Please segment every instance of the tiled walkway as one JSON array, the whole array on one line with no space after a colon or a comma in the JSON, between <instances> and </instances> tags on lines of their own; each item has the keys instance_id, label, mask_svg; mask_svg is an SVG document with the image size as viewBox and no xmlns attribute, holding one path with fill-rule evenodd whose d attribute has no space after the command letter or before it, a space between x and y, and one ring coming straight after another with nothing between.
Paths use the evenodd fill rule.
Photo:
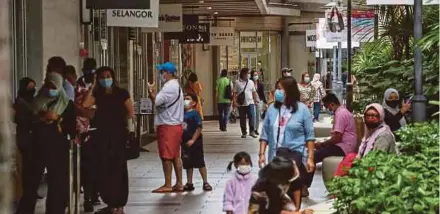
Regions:
<instances>
[{"instance_id":1,"label":"tiled walkway","mask_svg":"<svg viewBox=\"0 0 440 214\"><path fill-rule=\"evenodd\" d=\"M140 158L135 160L129 161L130 191L129 201L124 211L128 214L153 213L168 214L218 214L222 213L222 200L225 183L231 175L226 172L226 168L236 152L242 151L246 151L252 155L252 160L256 166L258 155L258 140L251 138L241 139L239 129L237 124L230 125L228 133L219 132L217 127L217 123L213 122L205 122L203 131L205 148L205 155L208 172L209 180L214 189L212 192L203 192L201 187L202 183L198 171L195 171L194 177L196 190L190 193L154 194L150 192L155 188L163 185L163 175L160 161L157 154L157 146L155 142L146 147L151 152L142 153ZM320 171L315 174L314 186L310 189L311 197L303 199L303 207L313 206L326 200L326 191L322 179ZM44 213L44 200L40 200L38 204L39 213ZM257 174L258 168L254 167L253 171ZM186 176L184 172L184 183L186 180Z\"/></svg>"}]
</instances>

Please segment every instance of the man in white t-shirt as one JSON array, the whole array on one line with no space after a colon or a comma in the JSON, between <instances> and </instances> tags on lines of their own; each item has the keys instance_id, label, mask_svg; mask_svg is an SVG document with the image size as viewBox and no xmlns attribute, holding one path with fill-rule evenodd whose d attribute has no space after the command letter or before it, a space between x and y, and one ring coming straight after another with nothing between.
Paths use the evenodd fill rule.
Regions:
<instances>
[{"instance_id":1,"label":"man in white t-shirt","mask_svg":"<svg viewBox=\"0 0 440 214\"><path fill-rule=\"evenodd\" d=\"M242 138L246 138L247 134L246 120L248 117L249 123L249 135L255 138L259 137L255 134L255 126L254 122L255 112L255 104L258 104L257 97L256 89L253 81L249 80L249 68L242 68L240 72L240 76L238 80L236 80L234 87L233 104L234 108L238 107L239 114L240 120L240 125L242 133ZM244 93L244 98L242 97Z\"/></svg>"},{"instance_id":2,"label":"man in white t-shirt","mask_svg":"<svg viewBox=\"0 0 440 214\"><path fill-rule=\"evenodd\" d=\"M177 78L176 77L176 67L173 63L167 62L156 67L160 72L161 82L165 84L163 86L156 96L155 89L155 84L149 84L149 92L150 96L154 102L156 110L154 121L156 128L159 154L162 161L165 178L165 184L152 192L155 193L182 192L184 189L182 181L182 163L180 155L181 146L181 139L183 131L184 109L184 96ZM172 185L172 173L173 165L175 170L177 182L173 187Z\"/></svg>"}]
</instances>

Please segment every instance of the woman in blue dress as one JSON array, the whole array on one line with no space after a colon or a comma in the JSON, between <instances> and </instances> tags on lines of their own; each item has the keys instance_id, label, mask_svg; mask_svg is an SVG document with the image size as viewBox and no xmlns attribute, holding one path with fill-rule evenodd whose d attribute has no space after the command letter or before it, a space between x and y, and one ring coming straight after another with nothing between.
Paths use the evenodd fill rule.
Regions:
<instances>
[{"instance_id":1,"label":"woman in blue dress","mask_svg":"<svg viewBox=\"0 0 440 214\"><path fill-rule=\"evenodd\" d=\"M260 167L265 165L266 161L266 149L268 146L268 161L271 161L275 156L279 156L291 159L296 163L300 171L300 179L295 180L291 185L290 194L298 211L300 209L301 199L301 189L302 185L301 178L309 172L313 171L315 167L313 155L314 155L314 143L315 139L313 123L313 118L307 106L300 102L300 93L295 79L291 77L285 77L280 82L274 94L275 102L268 108L264 122L260 142L259 162Z\"/></svg>"}]
</instances>

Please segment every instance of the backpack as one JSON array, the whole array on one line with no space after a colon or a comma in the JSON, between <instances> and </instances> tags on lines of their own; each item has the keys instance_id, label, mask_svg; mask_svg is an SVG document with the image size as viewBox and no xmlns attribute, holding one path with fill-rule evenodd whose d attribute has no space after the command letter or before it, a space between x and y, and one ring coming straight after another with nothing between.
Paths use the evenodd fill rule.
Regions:
<instances>
[{"instance_id":1,"label":"backpack","mask_svg":"<svg viewBox=\"0 0 440 214\"><path fill-rule=\"evenodd\" d=\"M229 83L225 88L224 95L224 99L232 99L232 90L231 81L229 81Z\"/></svg>"}]
</instances>

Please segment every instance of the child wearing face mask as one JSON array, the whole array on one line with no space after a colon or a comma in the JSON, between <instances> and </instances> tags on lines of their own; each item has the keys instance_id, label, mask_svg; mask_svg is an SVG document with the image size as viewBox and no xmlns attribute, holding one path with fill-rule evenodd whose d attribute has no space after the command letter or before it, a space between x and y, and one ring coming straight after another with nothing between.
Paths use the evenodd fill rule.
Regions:
<instances>
[{"instance_id":1,"label":"child wearing face mask","mask_svg":"<svg viewBox=\"0 0 440 214\"><path fill-rule=\"evenodd\" d=\"M200 173L203 180L203 191L211 191L212 188L207 179L207 170L205 165L203 148L202 129L202 120L200 114L194 109L197 105L198 101L198 97L193 94L186 94L184 101L184 110L185 108L183 128L184 128L182 139L182 157L183 167L187 173L187 183L184 187L184 191L192 191L195 189L192 181L193 175L193 169L198 168Z\"/></svg>"},{"instance_id":2,"label":"child wearing face mask","mask_svg":"<svg viewBox=\"0 0 440 214\"><path fill-rule=\"evenodd\" d=\"M249 154L245 152L240 152L235 155L233 161L230 162L227 168L228 173L232 168L232 164L237 169L233 176L227 181L224 193L223 204L223 211L229 214L246 214L248 210L249 205L249 201L251 197L252 188L256 181L257 180L255 176L251 174L252 166L252 162Z\"/></svg>"}]
</instances>

